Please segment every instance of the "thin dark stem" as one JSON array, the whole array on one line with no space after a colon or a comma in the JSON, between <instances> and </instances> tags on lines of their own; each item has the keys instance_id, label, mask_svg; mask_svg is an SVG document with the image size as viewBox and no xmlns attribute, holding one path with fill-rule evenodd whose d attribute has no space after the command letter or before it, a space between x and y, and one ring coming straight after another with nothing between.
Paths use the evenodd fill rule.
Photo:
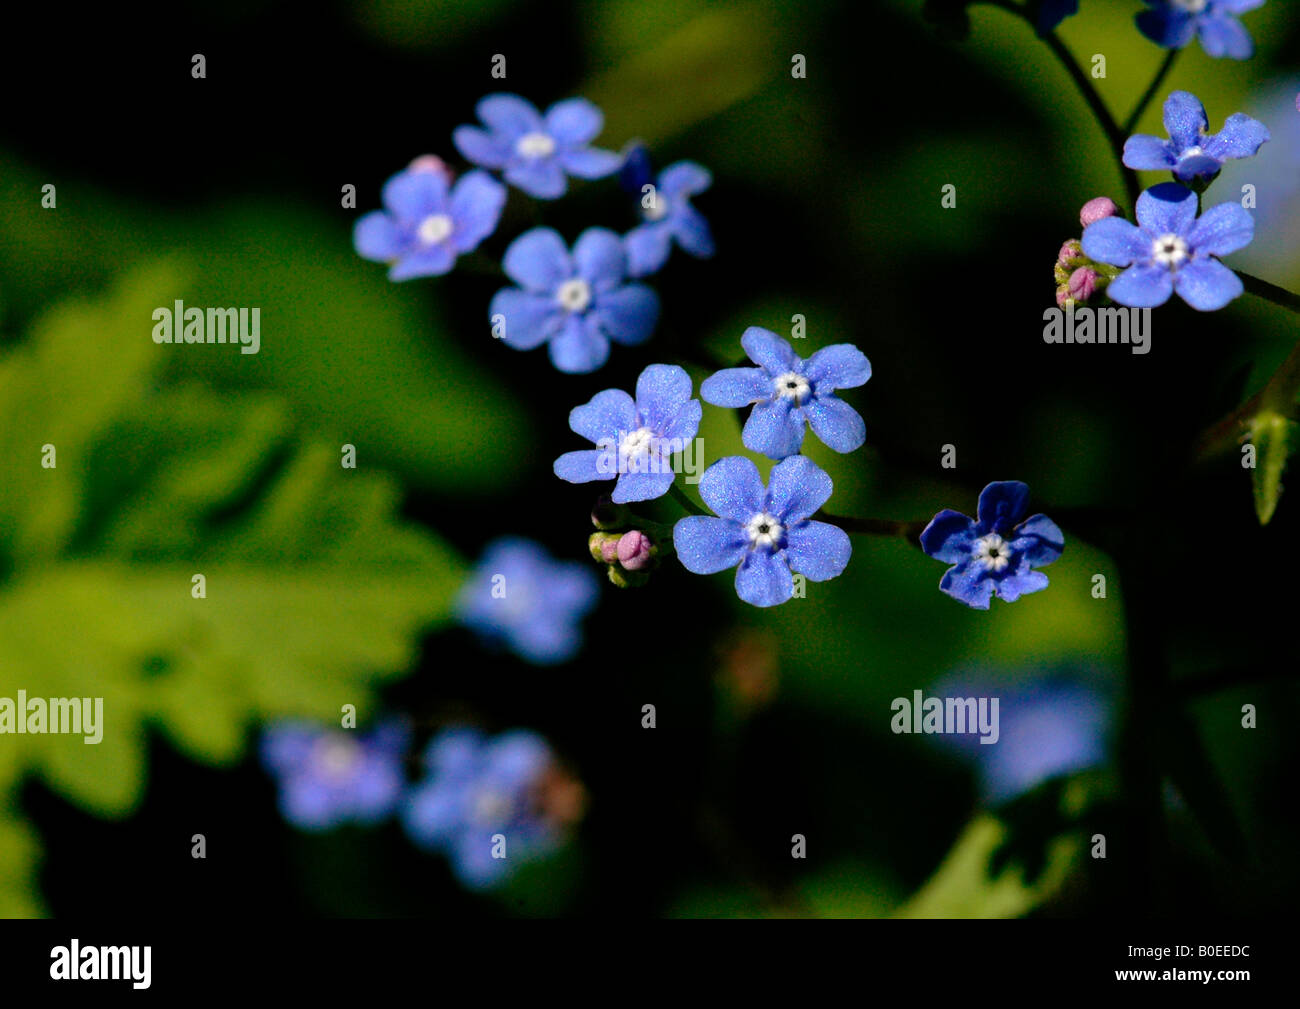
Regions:
<instances>
[{"instance_id":1,"label":"thin dark stem","mask_svg":"<svg viewBox=\"0 0 1300 1009\"><path fill-rule=\"evenodd\" d=\"M1300 314L1300 296L1282 287L1240 271L1236 271L1247 292L1266 300L1293 313Z\"/></svg>"},{"instance_id":2,"label":"thin dark stem","mask_svg":"<svg viewBox=\"0 0 1300 1009\"><path fill-rule=\"evenodd\" d=\"M708 516L707 512L689 498L681 488L675 482L669 486L669 493L673 498L688 514L700 516Z\"/></svg>"},{"instance_id":3,"label":"thin dark stem","mask_svg":"<svg viewBox=\"0 0 1300 1009\"><path fill-rule=\"evenodd\" d=\"M840 516L818 511L812 518L836 525L849 533L890 537L902 537L915 542L927 524L927 521L912 522L897 520Z\"/></svg>"},{"instance_id":4,"label":"thin dark stem","mask_svg":"<svg viewBox=\"0 0 1300 1009\"><path fill-rule=\"evenodd\" d=\"M1155 76L1135 107L1133 111L1122 127L1122 132L1125 137L1130 136L1171 70L1181 51L1180 49L1170 49Z\"/></svg>"}]
</instances>

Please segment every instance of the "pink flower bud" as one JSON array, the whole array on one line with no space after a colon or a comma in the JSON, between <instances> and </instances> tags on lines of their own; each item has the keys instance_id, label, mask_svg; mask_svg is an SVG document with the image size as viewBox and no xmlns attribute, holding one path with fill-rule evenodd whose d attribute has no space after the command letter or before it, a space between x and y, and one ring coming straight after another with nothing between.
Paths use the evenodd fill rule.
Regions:
<instances>
[{"instance_id":1,"label":"pink flower bud","mask_svg":"<svg viewBox=\"0 0 1300 1009\"><path fill-rule=\"evenodd\" d=\"M1057 288L1055 295L1056 304L1060 307L1064 307L1066 302L1070 299L1069 291L1067 286L1062 286Z\"/></svg>"},{"instance_id":2,"label":"pink flower bud","mask_svg":"<svg viewBox=\"0 0 1300 1009\"><path fill-rule=\"evenodd\" d=\"M443 175L449 182L452 177L452 172L448 165L440 158L434 155L423 155L414 159L408 167L408 171L415 172L429 172Z\"/></svg>"},{"instance_id":3,"label":"pink flower bud","mask_svg":"<svg viewBox=\"0 0 1300 1009\"><path fill-rule=\"evenodd\" d=\"M1076 259L1082 256L1082 249L1080 241L1072 239L1065 242L1062 246L1058 254L1058 263L1065 265L1069 265Z\"/></svg>"},{"instance_id":4,"label":"pink flower bud","mask_svg":"<svg viewBox=\"0 0 1300 1009\"><path fill-rule=\"evenodd\" d=\"M1119 215L1119 208L1109 197L1097 197L1085 203L1080 212L1080 220L1084 228L1099 220Z\"/></svg>"},{"instance_id":5,"label":"pink flower bud","mask_svg":"<svg viewBox=\"0 0 1300 1009\"><path fill-rule=\"evenodd\" d=\"M601 542L600 546L602 559L608 563L613 563L619 560L619 545L621 541L612 539L608 539Z\"/></svg>"},{"instance_id":6,"label":"pink flower bud","mask_svg":"<svg viewBox=\"0 0 1300 1009\"><path fill-rule=\"evenodd\" d=\"M649 538L642 531L634 530L623 535L617 545L617 557L619 561L626 570L636 571L648 565L652 544Z\"/></svg>"},{"instance_id":7,"label":"pink flower bud","mask_svg":"<svg viewBox=\"0 0 1300 1009\"><path fill-rule=\"evenodd\" d=\"M1087 267L1080 267L1071 274L1068 283L1068 296L1078 301L1086 301L1095 291L1098 277L1095 271Z\"/></svg>"}]
</instances>

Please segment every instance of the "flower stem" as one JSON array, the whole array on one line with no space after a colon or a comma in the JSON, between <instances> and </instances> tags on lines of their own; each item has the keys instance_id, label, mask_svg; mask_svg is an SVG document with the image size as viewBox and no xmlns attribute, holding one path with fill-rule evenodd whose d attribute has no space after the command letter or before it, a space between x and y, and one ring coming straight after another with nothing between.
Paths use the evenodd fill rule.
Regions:
<instances>
[{"instance_id":1,"label":"flower stem","mask_svg":"<svg viewBox=\"0 0 1300 1009\"><path fill-rule=\"evenodd\" d=\"M688 514L700 516L707 516L708 512L703 509L692 501L675 482L669 486L669 493L673 498Z\"/></svg>"},{"instance_id":2,"label":"flower stem","mask_svg":"<svg viewBox=\"0 0 1300 1009\"><path fill-rule=\"evenodd\" d=\"M1296 314L1300 314L1300 296L1286 289L1274 284L1238 270L1237 275L1242 281L1246 291Z\"/></svg>"},{"instance_id":3,"label":"flower stem","mask_svg":"<svg viewBox=\"0 0 1300 1009\"><path fill-rule=\"evenodd\" d=\"M1152 100L1172 68L1181 50L1177 49L1170 49L1155 76L1135 107L1133 111L1122 127L1122 132L1126 137L1131 135Z\"/></svg>"},{"instance_id":4,"label":"flower stem","mask_svg":"<svg viewBox=\"0 0 1300 1009\"><path fill-rule=\"evenodd\" d=\"M902 537L912 541L916 541L927 522L913 522L886 519L839 516L819 511L812 517L817 520L830 523L838 526L848 533L893 537Z\"/></svg>"}]
</instances>

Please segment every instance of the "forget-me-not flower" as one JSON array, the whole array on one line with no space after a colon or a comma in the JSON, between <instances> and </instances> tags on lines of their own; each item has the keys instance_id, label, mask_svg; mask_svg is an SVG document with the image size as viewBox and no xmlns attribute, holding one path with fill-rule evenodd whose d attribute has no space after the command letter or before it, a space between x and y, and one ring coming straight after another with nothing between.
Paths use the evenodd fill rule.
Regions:
<instances>
[{"instance_id":1,"label":"forget-me-not flower","mask_svg":"<svg viewBox=\"0 0 1300 1009\"><path fill-rule=\"evenodd\" d=\"M543 116L531 103L514 94L497 94L482 98L475 110L484 127L460 126L453 131L453 143L467 160L483 168L502 171L507 182L538 199L554 199L565 195L568 175L592 180L616 173L623 162L619 154L590 146L603 127L603 114L593 103L578 97L553 104Z\"/></svg>"},{"instance_id":2,"label":"forget-me-not flower","mask_svg":"<svg viewBox=\"0 0 1300 1009\"><path fill-rule=\"evenodd\" d=\"M1139 308L1163 305L1175 291L1189 306L1202 311L1219 310L1243 292L1242 281L1216 258L1236 251L1251 243L1254 230L1254 219L1238 202L1221 203L1197 218L1197 195L1177 183L1162 183L1140 194L1136 208L1137 225L1115 216L1092 223L1082 234L1082 249L1093 261L1129 268L1109 283L1107 294L1119 304Z\"/></svg>"},{"instance_id":3,"label":"forget-me-not flower","mask_svg":"<svg viewBox=\"0 0 1300 1009\"><path fill-rule=\"evenodd\" d=\"M502 341L515 349L528 350L547 342L551 361L560 372L583 373L596 370L607 361L611 341L632 346L649 339L661 310L657 294L645 284L627 282L626 258L620 237L608 229L591 228L581 233L570 254L559 234L550 228L535 228L518 237L508 248L502 264L506 273L519 287L502 289L493 297L489 311L495 329L498 320L503 323Z\"/></svg>"},{"instance_id":4,"label":"forget-me-not flower","mask_svg":"<svg viewBox=\"0 0 1300 1009\"><path fill-rule=\"evenodd\" d=\"M745 457L726 457L711 465L698 483L700 495L717 516L689 516L677 521L673 531L674 548L684 567L696 574L710 574L736 567L735 586L739 599L763 608L785 602L793 595L793 574L797 573L815 582L836 578L845 568L851 556L850 537L839 527L811 518L829 498L833 489L831 477L804 456L793 456L773 466L766 489L753 462Z\"/></svg>"},{"instance_id":5,"label":"forget-me-not flower","mask_svg":"<svg viewBox=\"0 0 1300 1009\"><path fill-rule=\"evenodd\" d=\"M940 590L973 608L988 609L993 594L1010 603L1024 595L1047 588L1048 577L1033 569L1053 563L1064 551L1064 537L1055 523L1040 513L1025 519L1029 490L1023 482L1007 481L988 484L980 494L976 521L952 509L943 510L932 519L920 536L921 546L927 555L953 565L941 578Z\"/></svg>"},{"instance_id":6,"label":"forget-me-not flower","mask_svg":"<svg viewBox=\"0 0 1300 1009\"><path fill-rule=\"evenodd\" d=\"M395 808L405 783L402 768L410 738L409 728L403 721L385 721L366 734L299 721L287 721L267 727L260 745L260 757L265 769L279 781L279 807L284 818L303 830L324 831L346 822L373 824L387 817Z\"/></svg>"},{"instance_id":7,"label":"forget-me-not flower","mask_svg":"<svg viewBox=\"0 0 1300 1009\"><path fill-rule=\"evenodd\" d=\"M503 881L518 864L552 851L562 838L562 826L578 812L573 800L558 804L550 800L557 794L552 781L559 773L551 749L538 734L525 730L508 731L490 739L475 729L455 727L444 730L430 741L424 756L428 779L412 788L403 804L402 822L410 838L422 848L446 854L459 881L470 888L484 889Z\"/></svg>"},{"instance_id":8,"label":"forget-me-not flower","mask_svg":"<svg viewBox=\"0 0 1300 1009\"><path fill-rule=\"evenodd\" d=\"M554 561L538 543L517 537L502 537L492 542L459 593L455 609L458 619L490 644L504 646L526 660L538 664L552 664L565 661L577 653L582 643L581 620L598 602L598 578L583 563Z\"/></svg>"},{"instance_id":9,"label":"forget-me-not flower","mask_svg":"<svg viewBox=\"0 0 1300 1009\"><path fill-rule=\"evenodd\" d=\"M668 166L654 179L650 179L648 159L640 154L641 148L635 148L627 159L624 183L638 196L642 223L630 230L624 237L630 275L645 276L660 270L667 261L673 241L696 258L708 258L714 254L714 243L708 222L690 203L691 197L707 190L713 181L708 170L693 162L681 161ZM642 192L644 185L652 185L654 190Z\"/></svg>"},{"instance_id":10,"label":"forget-me-not flower","mask_svg":"<svg viewBox=\"0 0 1300 1009\"><path fill-rule=\"evenodd\" d=\"M683 369L675 365L657 364L646 367L637 380L635 400L622 390L610 389L596 394L587 404L573 408L568 421L571 430L597 445L597 449L566 452L554 462L554 474L571 483L617 479L611 498L616 503L643 501L663 496L675 478L670 456L682 451L697 432L703 410L698 399L691 399L691 379Z\"/></svg>"},{"instance_id":11,"label":"forget-me-not flower","mask_svg":"<svg viewBox=\"0 0 1300 1009\"><path fill-rule=\"evenodd\" d=\"M713 405L736 408L755 404L741 432L744 446L777 460L800 452L807 422L819 439L835 451L847 454L865 442L865 425L859 413L833 393L838 389L861 386L871 377L871 365L863 353L849 343L824 347L806 361L795 354L789 343L767 329L755 326L746 329L741 342L750 359L760 367L723 369L704 381L700 390L702 398Z\"/></svg>"},{"instance_id":12,"label":"forget-me-not flower","mask_svg":"<svg viewBox=\"0 0 1300 1009\"><path fill-rule=\"evenodd\" d=\"M1240 60L1249 58L1253 52L1253 40L1236 16L1262 6L1265 0L1144 0L1153 9L1138 14L1135 19L1142 34L1163 48L1182 49L1198 36L1205 53L1214 58L1227 57Z\"/></svg>"},{"instance_id":13,"label":"forget-me-not flower","mask_svg":"<svg viewBox=\"0 0 1300 1009\"><path fill-rule=\"evenodd\" d=\"M395 281L445 274L451 270L458 256L472 251L496 229L506 198L506 189L485 172L469 172L452 184L446 172L418 164L391 177L383 187L382 198L385 210L372 212L359 219L354 227L354 245L358 254L367 260L390 263L389 279Z\"/></svg>"},{"instance_id":14,"label":"forget-me-not flower","mask_svg":"<svg viewBox=\"0 0 1300 1009\"><path fill-rule=\"evenodd\" d=\"M1219 134L1208 134L1208 120L1203 105L1195 95L1185 91L1174 91L1164 104L1164 123L1170 137L1166 140L1150 135L1135 135L1126 141L1122 160L1127 167L1142 170L1170 170L1180 182L1218 175L1226 160L1252 157L1270 137L1268 129L1260 122L1242 113L1229 116Z\"/></svg>"}]
</instances>

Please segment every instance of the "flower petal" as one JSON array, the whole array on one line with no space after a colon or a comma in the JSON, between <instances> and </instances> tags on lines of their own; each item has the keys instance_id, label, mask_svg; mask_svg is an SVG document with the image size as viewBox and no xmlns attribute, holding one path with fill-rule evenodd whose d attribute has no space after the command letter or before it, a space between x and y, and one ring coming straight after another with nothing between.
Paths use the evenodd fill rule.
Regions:
<instances>
[{"instance_id":1,"label":"flower petal","mask_svg":"<svg viewBox=\"0 0 1300 1009\"><path fill-rule=\"evenodd\" d=\"M508 276L525 289L534 292L552 292L562 283L574 276L574 267L562 237L551 228L534 228L515 239L504 254L503 267Z\"/></svg>"},{"instance_id":2,"label":"flower petal","mask_svg":"<svg viewBox=\"0 0 1300 1009\"><path fill-rule=\"evenodd\" d=\"M1253 40L1242 24L1231 16L1212 14L1201 18L1198 23L1198 35L1202 46L1207 55L1216 58L1226 57L1238 60L1250 59L1254 51Z\"/></svg>"},{"instance_id":3,"label":"flower petal","mask_svg":"<svg viewBox=\"0 0 1300 1009\"><path fill-rule=\"evenodd\" d=\"M569 428L593 444L598 444L604 440L616 441L620 432L627 433L637 428L636 405L631 396L622 390L610 389L598 393L586 404L572 408L569 417Z\"/></svg>"},{"instance_id":4,"label":"flower petal","mask_svg":"<svg viewBox=\"0 0 1300 1009\"><path fill-rule=\"evenodd\" d=\"M1138 308L1155 307L1165 303L1173 293L1173 280L1170 271L1163 267L1152 265L1135 265L1128 269L1108 285L1106 293L1111 299L1122 305Z\"/></svg>"},{"instance_id":5,"label":"flower petal","mask_svg":"<svg viewBox=\"0 0 1300 1009\"><path fill-rule=\"evenodd\" d=\"M1186 235L1195 221L1198 208L1197 196L1194 192L1176 183L1166 182L1148 189L1139 196L1136 208L1136 216L1139 223L1144 229L1160 235L1168 233Z\"/></svg>"},{"instance_id":6,"label":"flower petal","mask_svg":"<svg viewBox=\"0 0 1300 1009\"><path fill-rule=\"evenodd\" d=\"M545 113L545 131L559 143L572 146L580 146L590 143L603 129L603 114L595 104L584 98L574 98L555 103Z\"/></svg>"},{"instance_id":7,"label":"flower petal","mask_svg":"<svg viewBox=\"0 0 1300 1009\"><path fill-rule=\"evenodd\" d=\"M1082 238L1082 247L1085 255L1098 262L1119 266L1127 266L1135 262L1148 261L1151 256L1151 243L1141 230L1130 222L1118 217L1108 217L1094 222L1085 229Z\"/></svg>"},{"instance_id":8,"label":"flower petal","mask_svg":"<svg viewBox=\"0 0 1300 1009\"><path fill-rule=\"evenodd\" d=\"M660 304L658 296L653 289L641 284L634 283L596 294L592 314L607 338L624 345L635 345L643 342L650 337L658 320Z\"/></svg>"},{"instance_id":9,"label":"flower petal","mask_svg":"<svg viewBox=\"0 0 1300 1009\"><path fill-rule=\"evenodd\" d=\"M553 156L541 158L513 159L507 164L503 174L507 182L524 192L539 199L555 199L564 195L567 190L567 181L563 168Z\"/></svg>"},{"instance_id":10,"label":"flower petal","mask_svg":"<svg viewBox=\"0 0 1300 1009\"><path fill-rule=\"evenodd\" d=\"M946 563L957 564L968 559L978 534L975 522L967 516L952 509L944 509L933 518L921 534L920 541L923 551L929 556Z\"/></svg>"},{"instance_id":11,"label":"flower petal","mask_svg":"<svg viewBox=\"0 0 1300 1009\"><path fill-rule=\"evenodd\" d=\"M671 225L668 220L638 225L624 236L624 242L629 275L635 277L645 276L659 271L667 260L670 252L672 234Z\"/></svg>"},{"instance_id":12,"label":"flower petal","mask_svg":"<svg viewBox=\"0 0 1300 1009\"><path fill-rule=\"evenodd\" d=\"M804 407L804 412L816 436L831 449L841 453L850 453L865 443L865 423L859 413L847 403L834 395L818 395Z\"/></svg>"},{"instance_id":13,"label":"flower petal","mask_svg":"<svg viewBox=\"0 0 1300 1009\"><path fill-rule=\"evenodd\" d=\"M442 242L435 245L421 248L400 259L391 267L388 276L391 281L401 281L421 277L445 275L455 264L456 254L448 242Z\"/></svg>"},{"instance_id":14,"label":"flower petal","mask_svg":"<svg viewBox=\"0 0 1300 1009\"><path fill-rule=\"evenodd\" d=\"M680 204L670 214L668 221L671 232L682 249L696 258L708 258L714 255L715 247L710 227L704 217L688 205Z\"/></svg>"},{"instance_id":15,"label":"flower petal","mask_svg":"<svg viewBox=\"0 0 1300 1009\"><path fill-rule=\"evenodd\" d=\"M589 316L570 315L560 333L548 342L548 352L553 365L562 372L576 374L587 373L597 370L607 361L609 354L609 342L594 324L594 320Z\"/></svg>"},{"instance_id":16,"label":"flower petal","mask_svg":"<svg viewBox=\"0 0 1300 1009\"><path fill-rule=\"evenodd\" d=\"M1025 513L1029 495L1029 488L1025 483L1018 481L999 481L988 484L980 494L977 513L979 530L983 534L991 531L1004 534L1012 528Z\"/></svg>"},{"instance_id":17,"label":"flower petal","mask_svg":"<svg viewBox=\"0 0 1300 1009\"><path fill-rule=\"evenodd\" d=\"M773 467L769 477L767 501L769 510L787 526L807 519L823 506L833 492L833 484L829 475L804 455L788 457Z\"/></svg>"},{"instance_id":18,"label":"flower petal","mask_svg":"<svg viewBox=\"0 0 1300 1009\"><path fill-rule=\"evenodd\" d=\"M1161 170L1173 167L1175 159L1171 153L1168 141L1149 135L1134 135L1126 141L1123 152L1123 162L1125 166L1138 170Z\"/></svg>"},{"instance_id":19,"label":"flower petal","mask_svg":"<svg viewBox=\"0 0 1300 1009\"><path fill-rule=\"evenodd\" d=\"M358 254L364 259L380 262L388 262L396 259L402 250L404 244L401 232L388 214L382 211L375 211L365 215L355 223L353 238L354 246Z\"/></svg>"},{"instance_id":20,"label":"flower petal","mask_svg":"<svg viewBox=\"0 0 1300 1009\"><path fill-rule=\"evenodd\" d=\"M695 574L710 574L738 566L748 552L748 539L742 527L729 519L704 516L689 516L677 521L673 531L674 550L684 567Z\"/></svg>"},{"instance_id":21,"label":"flower petal","mask_svg":"<svg viewBox=\"0 0 1300 1009\"><path fill-rule=\"evenodd\" d=\"M616 503L631 503L656 499L667 493L675 478L674 471L661 468L659 472L627 472L619 475L617 484L610 498Z\"/></svg>"},{"instance_id":22,"label":"flower petal","mask_svg":"<svg viewBox=\"0 0 1300 1009\"><path fill-rule=\"evenodd\" d=\"M606 291L622 282L626 272L626 261L623 243L617 234L607 229L593 227L586 230L579 236L573 248L573 261L578 275L587 281L596 292Z\"/></svg>"},{"instance_id":23,"label":"flower petal","mask_svg":"<svg viewBox=\"0 0 1300 1009\"><path fill-rule=\"evenodd\" d=\"M742 345L751 360L774 376L786 372L797 370L799 359L788 342L769 330L754 325L746 330L741 339Z\"/></svg>"},{"instance_id":24,"label":"flower petal","mask_svg":"<svg viewBox=\"0 0 1300 1009\"><path fill-rule=\"evenodd\" d=\"M653 364L643 370L637 380L635 398L638 412L644 423L657 434L662 433L670 421L691 397L692 383L690 376L683 368L675 365Z\"/></svg>"},{"instance_id":25,"label":"flower petal","mask_svg":"<svg viewBox=\"0 0 1300 1009\"><path fill-rule=\"evenodd\" d=\"M993 593L994 587L992 579L981 576L981 569L976 565L964 565L949 569L942 578L940 584L941 591L975 609L988 610Z\"/></svg>"},{"instance_id":26,"label":"flower petal","mask_svg":"<svg viewBox=\"0 0 1300 1009\"><path fill-rule=\"evenodd\" d=\"M721 370L704 380L700 387L700 395L708 403L721 407L738 408L771 399L773 395L772 380L762 368L730 368Z\"/></svg>"},{"instance_id":27,"label":"flower petal","mask_svg":"<svg viewBox=\"0 0 1300 1009\"><path fill-rule=\"evenodd\" d=\"M516 350L531 350L555 336L563 326L566 316L550 295L533 293L514 288L506 288L497 292L489 306L489 318L491 322L498 315L504 319L501 341Z\"/></svg>"},{"instance_id":28,"label":"flower petal","mask_svg":"<svg viewBox=\"0 0 1300 1009\"><path fill-rule=\"evenodd\" d=\"M820 348L806 363L802 374L819 389L851 388L863 385L870 379L872 372L869 360L856 346L845 343Z\"/></svg>"},{"instance_id":29,"label":"flower petal","mask_svg":"<svg viewBox=\"0 0 1300 1009\"><path fill-rule=\"evenodd\" d=\"M658 189L669 198L684 196L688 197L705 191L712 185L712 174L701 165L690 161L680 161L668 166L661 172L657 181Z\"/></svg>"},{"instance_id":30,"label":"flower petal","mask_svg":"<svg viewBox=\"0 0 1300 1009\"><path fill-rule=\"evenodd\" d=\"M1237 202L1230 202L1217 205L1204 213L1188 235L1188 242L1196 256L1208 255L1223 256L1239 250L1250 244L1254 231L1254 217Z\"/></svg>"},{"instance_id":31,"label":"flower petal","mask_svg":"<svg viewBox=\"0 0 1300 1009\"><path fill-rule=\"evenodd\" d=\"M463 125L456 128L452 133L453 144L466 160L481 167L496 170L503 168L511 154L509 145L493 134L478 127Z\"/></svg>"},{"instance_id":32,"label":"flower petal","mask_svg":"<svg viewBox=\"0 0 1300 1009\"><path fill-rule=\"evenodd\" d=\"M557 161L569 175L585 179L600 179L616 173L622 165L622 157L617 153L597 148L589 148L581 150L562 150L557 153Z\"/></svg>"},{"instance_id":33,"label":"flower petal","mask_svg":"<svg viewBox=\"0 0 1300 1009\"><path fill-rule=\"evenodd\" d=\"M504 207L507 195L505 187L483 171L472 171L461 177L452 188L450 196L450 214L454 222L452 239L458 251L463 253L472 251L495 230Z\"/></svg>"},{"instance_id":34,"label":"flower petal","mask_svg":"<svg viewBox=\"0 0 1300 1009\"><path fill-rule=\"evenodd\" d=\"M1271 140L1271 134L1264 124L1242 113L1237 113L1228 117L1222 130L1203 145L1206 154L1219 160L1247 158L1257 154L1262 144Z\"/></svg>"},{"instance_id":35,"label":"flower petal","mask_svg":"<svg viewBox=\"0 0 1300 1009\"><path fill-rule=\"evenodd\" d=\"M618 475L614 470L616 465L613 452L598 450L579 450L565 453L556 459L553 465L553 471L555 475L566 482L579 483L616 479ZM606 460L603 468L601 464L602 459Z\"/></svg>"},{"instance_id":36,"label":"flower petal","mask_svg":"<svg viewBox=\"0 0 1300 1009\"><path fill-rule=\"evenodd\" d=\"M741 600L759 607L767 607L782 604L793 596L793 577L789 566L782 555L759 549L751 551L737 570L735 584L737 594Z\"/></svg>"},{"instance_id":37,"label":"flower petal","mask_svg":"<svg viewBox=\"0 0 1300 1009\"><path fill-rule=\"evenodd\" d=\"M1015 536L1010 545L1014 552L1022 555L1031 566L1038 567L1052 563L1060 557L1064 550L1064 536L1058 526L1043 514L1036 514L1022 523L1014 530Z\"/></svg>"},{"instance_id":38,"label":"flower petal","mask_svg":"<svg viewBox=\"0 0 1300 1009\"><path fill-rule=\"evenodd\" d=\"M850 537L840 528L832 524L816 521L807 521L786 530L786 552L790 569L813 581L825 581L836 577L844 571L851 557L852 549Z\"/></svg>"},{"instance_id":39,"label":"flower petal","mask_svg":"<svg viewBox=\"0 0 1300 1009\"><path fill-rule=\"evenodd\" d=\"M485 97L476 105L476 113L481 121L493 131L503 134L510 140L526 133L544 131L544 122L534 105L517 95L502 93Z\"/></svg>"},{"instance_id":40,"label":"flower petal","mask_svg":"<svg viewBox=\"0 0 1300 1009\"><path fill-rule=\"evenodd\" d=\"M1173 91L1165 101L1163 109L1163 122L1170 138L1177 149L1182 150L1194 146L1208 130L1208 120L1202 102L1189 91Z\"/></svg>"},{"instance_id":41,"label":"flower petal","mask_svg":"<svg viewBox=\"0 0 1300 1009\"><path fill-rule=\"evenodd\" d=\"M386 181L382 191L382 201L385 208L401 222L417 222L430 215L443 210L446 203L448 188L446 177L440 172L414 171L399 172Z\"/></svg>"},{"instance_id":42,"label":"flower petal","mask_svg":"<svg viewBox=\"0 0 1300 1009\"><path fill-rule=\"evenodd\" d=\"M803 412L792 409L790 400L783 399L776 401L767 401L755 404L742 430L742 441L745 447L774 459L783 459L798 453L804 440L805 422Z\"/></svg>"},{"instance_id":43,"label":"flower petal","mask_svg":"<svg viewBox=\"0 0 1300 1009\"><path fill-rule=\"evenodd\" d=\"M1047 575L1037 571L1026 570L1003 578L995 584L997 595L1004 601L1009 603L1017 600L1022 596L1045 589L1050 582Z\"/></svg>"},{"instance_id":44,"label":"flower petal","mask_svg":"<svg viewBox=\"0 0 1300 1009\"><path fill-rule=\"evenodd\" d=\"M1206 258L1193 260L1179 270L1174 279L1174 287L1180 297L1191 307L1200 311L1212 311L1220 309L1243 293L1243 283L1232 270L1216 260Z\"/></svg>"},{"instance_id":45,"label":"flower petal","mask_svg":"<svg viewBox=\"0 0 1300 1009\"><path fill-rule=\"evenodd\" d=\"M729 456L718 460L707 469L702 476L698 487L701 498L716 515L744 524L762 510L765 502L766 492L756 466L750 459L740 456Z\"/></svg>"},{"instance_id":46,"label":"flower petal","mask_svg":"<svg viewBox=\"0 0 1300 1009\"><path fill-rule=\"evenodd\" d=\"M1180 49L1188 45L1195 36L1196 30L1196 20L1189 12L1175 9L1168 6L1161 6L1154 10L1143 12L1136 16L1136 23L1142 34L1163 48Z\"/></svg>"}]
</instances>

